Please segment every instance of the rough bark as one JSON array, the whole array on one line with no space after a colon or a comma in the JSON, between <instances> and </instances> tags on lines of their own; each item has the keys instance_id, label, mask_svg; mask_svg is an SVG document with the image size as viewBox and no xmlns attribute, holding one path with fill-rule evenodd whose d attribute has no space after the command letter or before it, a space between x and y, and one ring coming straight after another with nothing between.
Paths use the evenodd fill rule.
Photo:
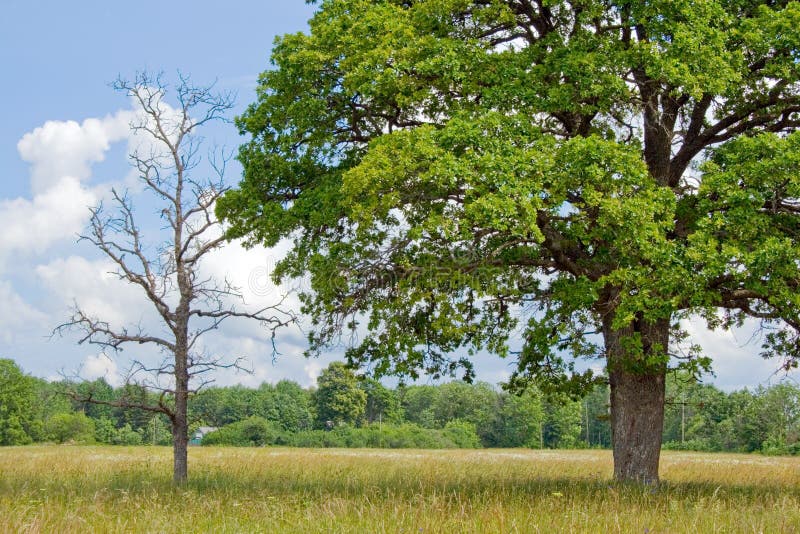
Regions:
<instances>
[{"instance_id":1,"label":"rough bark","mask_svg":"<svg viewBox=\"0 0 800 534\"><path fill-rule=\"evenodd\" d=\"M663 427L664 413L666 364L662 355L667 349L669 337L669 320L660 320L649 323L638 317L630 326L615 330L611 326L613 315L604 319L604 332L611 397L611 423L614 466L614 477L617 481L656 484L659 479L658 474ZM626 342L638 336L641 340L641 350L631 350Z\"/></svg>"},{"instance_id":2,"label":"rough bark","mask_svg":"<svg viewBox=\"0 0 800 534\"><path fill-rule=\"evenodd\" d=\"M175 391L174 395L175 403L174 415L172 420L173 442L173 479L175 484L185 483L188 479L188 415L189 379L187 363L187 352L185 348L185 335L180 331L177 337L181 346L175 353ZM178 308L185 309L185 305Z\"/></svg>"},{"instance_id":3,"label":"rough bark","mask_svg":"<svg viewBox=\"0 0 800 534\"><path fill-rule=\"evenodd\" d=\"M176 412L172 427L173 441L173 480L175 484L184 484L188 479L188 424L185 410ZM179 402L180 396L176 394L176 404ZM183 404L187 403L184 397Z\"/></svg>"}]
</instances>

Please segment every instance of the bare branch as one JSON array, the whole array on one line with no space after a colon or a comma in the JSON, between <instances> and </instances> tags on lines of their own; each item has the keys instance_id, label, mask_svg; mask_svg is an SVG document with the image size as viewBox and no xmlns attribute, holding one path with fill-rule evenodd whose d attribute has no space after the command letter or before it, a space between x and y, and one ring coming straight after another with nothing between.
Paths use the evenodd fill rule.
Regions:
<instances>
[{"instance_id":1,"label":"bare branch","mask_svg":"<svg viewBox=\"0 0 800 534\"><path fill-rule=\"evenodd\" d=\"M142 326L116 327L103 318L93 317L76 303L71 318L54 329L53 334L62 334L69 330L81 331L80 343L89 343L121 351L126 344L155 345L165 357L157 364L145 363L145 358L132 361L127 374L129 380L161 393L157 402L108 401L88 398L82 400L124 408L130 407L167 414L172 422L176 453L175 481L186 480L187 401L189 397L214 380L209 374L218 369L245 370L241 356L229 361L228 356L197 353L196 341L231 317L255 320L267 327L274 350L275 329L295 323L295 315L280 308L283 302L253 311L241 311L231 304L231 299L242 300L242 294L228 281L200 277L198 268L203 257L224 245L225 236L214 213L215 203L227 189L224 173L231 154L211 155L206 162L211 167L210 178L197 179L191 173L203 171L200 150L203 141L194 130L212 121L223 120L233 105L233 94L215 92L213 85L202 87L194 85L188 76L179 73L177 86L172 90L177 105L166 102L170 91L160 75L141 73L131 81L119 79L112 85L132 98L138 109L137 117L129 127L150 144L141 146L129 156L145 192L161 203L158 216L167 222L159 241L147 243L136 219L133 203L126 193L110 192L115 210L109 216L102 205L91 209L88 232L79 239L93 244L115 265L118 278L140 289L156 313L153 317L167 336L148 334Z\"/></svg>"}]
</instances>

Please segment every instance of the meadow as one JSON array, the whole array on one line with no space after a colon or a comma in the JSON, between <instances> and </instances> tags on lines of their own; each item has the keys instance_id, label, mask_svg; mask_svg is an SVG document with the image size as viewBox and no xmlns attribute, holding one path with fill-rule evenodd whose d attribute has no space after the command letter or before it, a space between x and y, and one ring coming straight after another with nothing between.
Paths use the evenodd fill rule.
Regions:
<instances>
[{"instance_id":1,"label":"meadow","mask_svg":"<svg viewBox=\"0 0 800 534\"><path fill-rule=\"evenodd\" d=\"M425 450L234 448L196 447L190 450L190 483L177 489L171 485L171 449L162 447L56 446L30 446L0 448L0 532L405 532L409 533L468 532L615 532L638 533L675 532L800 532L800 457L664 452L661 465L663 483L656 489L616 485L610 482L612 468L610 451L498 450Z\"/></svg>"}]
</instances>

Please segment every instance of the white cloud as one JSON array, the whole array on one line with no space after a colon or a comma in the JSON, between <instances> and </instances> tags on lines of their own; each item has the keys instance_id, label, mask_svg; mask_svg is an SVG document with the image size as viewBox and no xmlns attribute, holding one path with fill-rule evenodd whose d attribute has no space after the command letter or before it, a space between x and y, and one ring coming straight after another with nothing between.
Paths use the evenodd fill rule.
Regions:
<instances>
[{"instance_id":1,"label":"white cloud","mask_svg":"<svg viewBox=\"0 0 800 534\"><path fill-rule=\"evenodd\" d=\"M313 360L309 360L303 368L306 374L307 378L308 385L317 386L317 381L324 367L323 367L319 361Z\"/></svg>"},{"instance_id":2,"label":"white cloud","mask_svg":"<svg viewBox=\"0 0 800 534\"><path fill-rule=\"evenodd\" d=\"M9 200L0 200L0 228L4 228L0 235L0 265L12 256L31 252L42 253L57 241L66 238L75 239L77 234L83 230L89 215L88 207L98 202L96 196L90 191L82 187L77 179L68 176L62 178L49 189L37 195L31 200L20 198Z\"/></svg>"},{"instance_id":3,"label":"white cloud","mask_svg":"<svg viewBox=\"0 0 800 534\"><path fill-rule=\"evenodd\" d=\"M46 322L47 316L24 301L14 290L8 282L4 281L0 281L0 340L7 344L12 344L18 332L34 330L39 326Z\"/></svg>"},{"instance_id":4,"label":"white cloud","mask_svg":"<svg viewBox=\"0 0 800 534\"><path fill-rule=\"evenodd\" d=\"M111 143L126 139L130 134L129 124L134 116L131 110L121 110L114 115L110 115L102 119L90 118L80 123L73 121L48 121L43 125L24 135L17 146L21 158L31 164L31 187L34 196L46 193L67 176L85 182L91 175L91 164L103 161Z\"/></svg>"},{"instance_id":5,"label":"white cloud","mask_svg":"<svg viewBox=\"0 0 800 534\"><path fill-rule=\"evenodd\" d=\"M118 367L116 361L111 358L104 353L87 356L84 361L81 370L81 376L88 380L92 380L100 378L104 378L109 384L115 387L122 385L123 380L119 373Z\"/></svg>"},{"instance_id":6,"label":"white cloud","mask_svg":"<svg viewBox=\"0 0 800 534\"><path fill-rule=\"evenodd\" d=\"M73 240L86 226L89 216L88 208L97 204L110 188L108 184L91 190L85 183L91 178L92 165L103 160L112 143L132 138L129 125L135 113L130 110L121 110L102 119L91 118L79 123L75 121L49 121L23 136L17 145L20 158L30 163L31 198L0 199L0 227L4 228L0 236L0 268L13 256L44 253L57 242L67 239Z\"/></svg>"},{"instance_id":7,"label":"white cloud","mask_svg":"<svg viewBox=\"0 0 800 534\"><path fill-rule=\"evenodd\" d=\"M760 356L761 337L757 333L757 321L749 320L740 328L733 330L721 330L712 331L706 328L700 320L683 321L682 325L690 335L693 342L701 346L705 354L713 359L713 370L716 376L710 381L722 389L729 391L760 384L767 384L779 379L784 374L779 370L780 361L771 359L765 359Z\"/></svg>"},{"instance_id":8,"label":"white cloud","mask_svg":"<svg viewBox=\"0 0 800 534\"><path fill-rule=\"evenodd\" d=\"M143 323L147 324L146 318L154 313L139 288L118 279L114 264L108 260L91 260L78 256L56 259L47 264L36 266L35 272L45 288L49 290L58 302L53 311L62 311L76 303L89 315L100 318L114 326L122 326Z\"/></svg>"},{"instance_id":9,"label":"white cloud","mask_svg":"<svg viewBox=\"0 0 800 534\"><path fill-rule=\"evenodd\" d=\"M239 288L247 304L256 308L277 303L283 296L290 292L291 284L274 285L271 277L276 265L286 254L290 246L287 241L280 242L276 247L268 248L258 246L247 249L243 246L239 239L226 244L207 255L201 265L201 274L214 277L219 280L227 279L235 286ZM295 299L291 304L300 304Z\"/></svg>"}]
</instances>

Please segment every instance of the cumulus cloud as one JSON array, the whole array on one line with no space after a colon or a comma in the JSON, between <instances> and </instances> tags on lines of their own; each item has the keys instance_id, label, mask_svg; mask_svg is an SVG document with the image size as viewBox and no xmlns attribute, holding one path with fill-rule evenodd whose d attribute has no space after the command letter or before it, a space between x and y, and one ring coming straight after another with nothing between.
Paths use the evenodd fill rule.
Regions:
<instances>
[{"instance_id":1,"label":"cumulus cloud","mask_svg":"<svg viewBox=\"0 0 800 534\"><path fill-rule=\"evenodd\" d=\"M713 369L715 376L712 382L720 388L729 391L759 384L765 384L779 379L784 375L779 369L780 361L760 357L762 339L757 333L758 325L756 320L747 320L742 327L732 330L709 330L698 320L681 322L693 341L701 346L705 354L713 359Z\"/></svg>"},{"instance_id":2,"label":"cumulus cloud","mask_svg":"<svg viewBox=\"0 0 800 534\"><path fill-rule=\"evenodd\" d=\"M272 274L276 265L287 253L290 245L287 241L283 241L273 248L267 248L258 246L247 249L241 244L241 240L235 240L208 254L201 265L201 273L208 276L212 276L220 280L227 279L235 286L240 289L246 303L255 307L260 307L276 304L283 296L292 293L293 287L292 283L288 283L277 285L272 281ZM295 299L291 304L300 304Z\"/></svg>"},{"instance_id":3,"label":"cumulus cloud","mask_svg":"<svg viewBox=\"0 0 800 534\"><path fill-rule=\"evenodd\" d=\"M7 344L12 344L18 332L32 330L46 322L47 316L24 301L14 290L8 282L4 281L0 281L0 340Z\"/></svg>"},{"instance_id":4,"label":"cumulus cloud","mask_svg":"<svg viewBox=\"0 0 800 534\"><path fill-rule=\"evenodd\" d=\"M42 253L54 243L65 238L73 239L84 227L89 214L87 207L97 203L97 197L90 191L82 187L78 180L71 177L63 177L49 189L29 200L21 198L10 200L0 200L0 227L4 228L0 236L0 262L8 260L11 256L28 253Z\"/></svg>"},{"instance_id":5,"label":"cumulus cloud","mask_svg":"<svg viewBox=\"0 0 800 534\"><path fill-rule=\"evenodd\" d=\"M18 143L17 148L21 158L31 164L31 187L34 197L49 191L65 177L70 177L79 181L86 181L91 175L91 165L103 161L112 143L126 139L130 133L129 125L134 116L133 110L122 110L103 119L89 118L80 123L73 121L48 121L43 125L24 135Z\"/></svg>"},{"instance_id":6,"label":"cumulus cloud","mask_svg":"<svg viewBox=\"0 0 800 534\"><path fill-rule=\"evenodd\" d=\"M86 356L81 369L81 377L88 380L93 380L103 378L109 384L115 387L121 386L123 381L120 375L116 361L104 353Z\"/></svg>"},{"instance_id":7,"label":"cumulus cloud","mask_svg":"<svg viewBox=\"0 0 800 534\"><path fill-rule=\"evenodd\" d=\"M319 377L323 368L324 368L319 361L311 360L306 363L303 368L306 374L307 380L308 385L313 386L317 386L317 380Z\"/></svg>"},{"instance_id":8,"label":"cumulus cloud","mask_svg":"<svg viewBox=\"0 0 800 534\"><path fill-rule=\"evenodd\" d=\"M80 123L73 121L49 121L23 136L17 146L19 156L30 164L31 198L0 199L0 226L4 230L0 237L0 267L11 258L31 254L42 254L59 241L73 239L84 229L89 217L88 207L97 205L109 185L94 190L85 183L91 178L92 165L102 161L113 143L126 140L131 144L130 122L135 116L132 110L122 110L103 119L89 118Z\"/></svg>"},{"instance_id":9,"label":"cumulus cloud","mask_svg":"<svg viewBox=\"0 0 800 534\"><path fill-rule=\"evenodd\" d=\"M103 259L97 260L89 260L83 257L74 255L67 258L59 258L35 268L35 272L42 284L58 301L53 311L62 311L76 303L90 316L99 317L116 327L145 322L148 315L153 315L149 304L138 287L121 281L114 272L116 267L111 261Z\"/></svg>"}]
</instances>

